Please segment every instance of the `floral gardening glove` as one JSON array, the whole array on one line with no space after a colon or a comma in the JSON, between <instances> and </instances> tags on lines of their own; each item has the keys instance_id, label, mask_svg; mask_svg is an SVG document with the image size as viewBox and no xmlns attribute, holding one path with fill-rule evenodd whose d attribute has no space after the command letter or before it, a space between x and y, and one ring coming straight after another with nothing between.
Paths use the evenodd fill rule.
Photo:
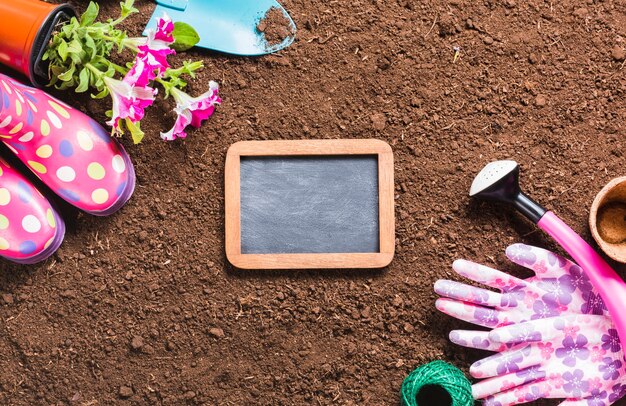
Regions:
<instances>
[{"instance_id":1,"label":"floral gardening glove","mask_svg":"<svg viewBox=\"0 0 626 406\"><path fill-rule=\"evenodd\" d=\"M561 405L586 405L599 406L611 404L626 394L626 365L617 332L602 301L581 269L575 264L549 251L521 244L509 246L505 254L512 261L534 271L535 276L523 280L493 269L467 261L456 261L453 266L456 272L475 281L500 290L499 293L447 280L437 281L435 291L448 299L439 299L436 304L438 309L454 317L479 325L493 328L492 332L456 330L451 332L450 339L459 345L499 352L474 364L469 369L473 377L486 379L472 386L475 399L486 399L485 405L503 406L529 402L541 398L567 398Z\"/></svg>"}]
</instances>

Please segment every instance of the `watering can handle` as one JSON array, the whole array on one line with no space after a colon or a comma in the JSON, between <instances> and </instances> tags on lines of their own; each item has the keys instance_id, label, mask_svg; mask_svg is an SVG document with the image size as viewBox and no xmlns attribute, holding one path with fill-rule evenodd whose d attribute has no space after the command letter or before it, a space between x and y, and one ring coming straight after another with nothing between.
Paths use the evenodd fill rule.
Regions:
<instances>
[{"instance_id":1,"label":"watering can handle","mask_svg":"<svg viewBox=\"0 0 626 406\"><path fill-rule=\"evenodd\" d=\"M626 342L626 315L623 301L626 296L626 284L601 256L585 241L559 218L549 210L540 220L537 225L556 240L572 257L579 266L584 270L592 284L600 294L611 316L621 342Z\"/></svg>"},{"instance_id":2,"label":"watering can handle","mask_svg":"<svg viewBox=\"0 0 626 406\"><path fill-rule=\"evenodd\" d=\"M185 10L188 4L189 0L155 0L158 5L176 10L183 11Z\"/></svg>"}]
</instances>

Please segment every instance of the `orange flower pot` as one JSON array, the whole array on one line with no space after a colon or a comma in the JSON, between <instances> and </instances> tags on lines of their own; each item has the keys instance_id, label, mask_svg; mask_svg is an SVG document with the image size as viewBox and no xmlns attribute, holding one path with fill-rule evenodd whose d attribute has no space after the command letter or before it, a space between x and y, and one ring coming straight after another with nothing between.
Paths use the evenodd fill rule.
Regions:
<instances>
[{"instance_id":1,"label":"orange flower pot","mask_svg":"<svg viewBox=\"0 0 626 406\"><path fill-rule=\"evenodd\" d=\"M75 13L72 7L67 4L51 4L36 0L0 0L0 63L4 64L27 76L34 85L43 86L48 82L46 65L42 67L41 58L57 24L70 19Z\"/></svg>"}]
</instances>

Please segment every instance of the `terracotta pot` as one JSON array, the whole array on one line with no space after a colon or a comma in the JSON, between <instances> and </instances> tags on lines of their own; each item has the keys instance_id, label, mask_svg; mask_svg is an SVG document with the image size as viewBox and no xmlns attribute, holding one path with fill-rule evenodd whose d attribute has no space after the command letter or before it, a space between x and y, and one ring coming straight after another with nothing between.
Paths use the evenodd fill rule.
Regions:
<instances>
[{"instance_id":1,"label":"terracotta pot","mask_svg":"<svg viewBox=\"0 0 626 406\"><path fill-rule=\"evenodd\" d=\"M75 13L72 7L67 4L51 4L36 0L0 0L0 62L27 76L34 85L41 86L47 84L47 67L41 63L41 59L55 27L58 23L71 18Z\"/></svg>"},{"instance_id":2,"label":"terracotta pot","mask_svg":"<svg viewBox=\"0 0 626 406\"><path fill-rule=\"evenodd\" d=\"M598 194L592 204L590 212L589 223L592 234L601 249L611 258L622 263L626 263L626 177L612 179Z\"/></svg>"}]
</instances>

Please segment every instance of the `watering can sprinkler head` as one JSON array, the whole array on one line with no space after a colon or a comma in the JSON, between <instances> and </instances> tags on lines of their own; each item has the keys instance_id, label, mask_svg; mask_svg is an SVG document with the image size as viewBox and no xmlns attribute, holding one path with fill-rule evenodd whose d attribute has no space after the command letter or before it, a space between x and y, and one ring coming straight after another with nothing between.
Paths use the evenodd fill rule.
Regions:
<instances>
[{"instance_id":1,"label":"watering can sprinkler head","mask_svg":"<svg viewBox=\"0 0 626 406\"><path fill-rule=\"evenodd\" d=\"M493 161L485 166L473 180L469 193L470 197L497 201L513 205L519 212L532 221L536 223L541 219L547 210L533 200L521 191L519 184L519 166L516 161L509 160Z\"/></svg>"}]
</instances>

